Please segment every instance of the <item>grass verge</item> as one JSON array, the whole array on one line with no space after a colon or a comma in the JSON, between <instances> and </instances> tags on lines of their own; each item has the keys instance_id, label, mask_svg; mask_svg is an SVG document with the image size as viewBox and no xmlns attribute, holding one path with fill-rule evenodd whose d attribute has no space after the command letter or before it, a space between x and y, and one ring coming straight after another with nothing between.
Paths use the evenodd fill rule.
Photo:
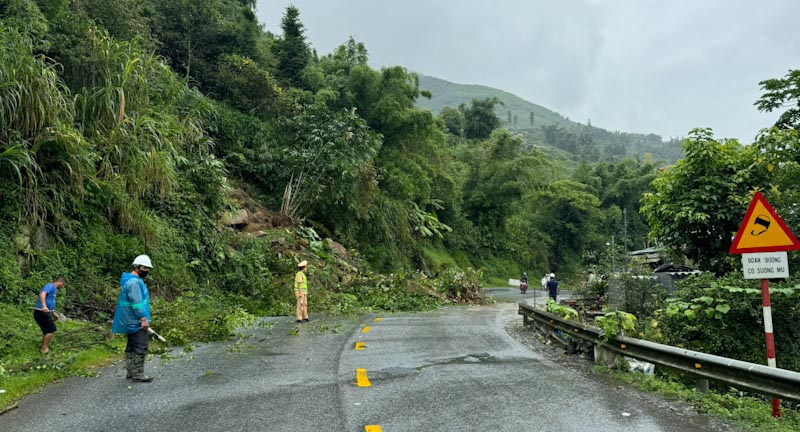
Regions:
<instances>
[{"instance_id":1,"label":"grass verge","mask_svg":"<svg viewBox=\"0 0 800 432\"><path fill-rule=\"evenodd\" d=\"M26 395L39 390L50 382L71 376L93 376L96 368L105 366L120 358L124 343L124 339L118 338L107 341L103 327L84 321L70 320L57 323L57 330L50 345L51 353L45 356L38 351L41 340L41 332L32 317L32 313L28 308L4 304L0 304L0 313L3 317L4 328L0 332L2 339L0 343L0 390L4 390L0 395L0 410L9 406Z\"/></svg>"},{"instance_id":2,"label":"grass verge","mask_svg":"<svg viewBox=\"0 0 800 432\"><path fill-rule=\"evenodd\" d=\"M610 375L617 379L633 385L640 389L656 393L668 399L684 401L696 407L698 411L720 418L748 432L764 431L779 432L795 432L800 431L800 413L783 407L781 419L772 417L770 404L761 399L733 390L727 394L722 394L711 391L707 393L702 393L681 382L667 380L639 373L612 371L603 366L595 366L594 371L598 373Z\"/></svg>"}]
</instances>

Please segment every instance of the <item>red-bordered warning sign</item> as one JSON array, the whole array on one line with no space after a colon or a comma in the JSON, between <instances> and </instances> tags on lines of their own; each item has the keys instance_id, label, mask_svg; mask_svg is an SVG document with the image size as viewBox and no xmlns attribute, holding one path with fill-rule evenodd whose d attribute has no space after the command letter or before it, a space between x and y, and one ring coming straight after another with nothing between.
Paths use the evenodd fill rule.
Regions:
<instances>
[{"instance_id":1,"label":"red-bordered warning sign","mask_svg":"<svg viewBox=\"0 0 800 432\"><path fill-rule=\"evenodd\" d=\"M736 254L762 252L772 252L794 250L800 249L800 242L775 211L760 192L757 192L750 204L740 227L733 241L729 253Z\"/></svg>"}]
</instances>

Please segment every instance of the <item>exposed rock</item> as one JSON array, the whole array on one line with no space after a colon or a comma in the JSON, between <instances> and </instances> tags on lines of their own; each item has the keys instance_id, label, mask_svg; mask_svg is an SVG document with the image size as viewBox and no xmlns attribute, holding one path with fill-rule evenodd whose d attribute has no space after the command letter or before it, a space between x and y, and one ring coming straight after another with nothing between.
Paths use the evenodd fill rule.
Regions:
<instances>
[{"instance_id":1,"label":"exposed rock","mask_svg":"<svg viewBox=\"0 0 800 432\"><path fill-rule=\"evenodd\" d=\"M241 189L236 189L231 192L229 196L239 209L234 213L228 213L223 215L220 221L220 225L233 227L238 231L250 234L266 231L276 228L295 226L293 222L288 216L273 212L248 196L246 192Z\"/></svg>"},{"instance_id":2,"label":"exposed rock","mask_svg":"<svg viewBox=\"0 0 800 432\"><path fill-rule=\"evenodd\" d=\"M272 223L274 227L290 227L295 225L291 218L285 215L277 213L272 213Z\"/></svg>"},{"instance_id":3,"label":"exposed rock","mask_svg":"<svg viewBox=\"0 0 800 432\"><path fill-rule=\"evenodd\" d=\"M345 247L341 244L333 240L328 238L326 240L329 248L335 252L339 255L343 257L347 257L347 251Z\"/></svg>"},{"instance_id":4,"label":"exposed rock","mask_svg":"<svg viewBox=\"0 0 800 432\"><path fill-rule=\"evenodd\" d=\"M244 226L248 224L250 217L249 212L245 209L239 209L235 214L229 213L223 214L222 219L222 224L228 226Z\"/></svg>"},{"instance_id":5,"label":"exposed rock","mask_svg":"<svg viewBox=\"0 0 800 432\"><path fill-rule=\"evenodd\" d=\"M272 224L269 222L264 223L249 223L241 230L246 233L253 233L261 231L266 231L273 228Z\"/></svg>"}]
</instances>

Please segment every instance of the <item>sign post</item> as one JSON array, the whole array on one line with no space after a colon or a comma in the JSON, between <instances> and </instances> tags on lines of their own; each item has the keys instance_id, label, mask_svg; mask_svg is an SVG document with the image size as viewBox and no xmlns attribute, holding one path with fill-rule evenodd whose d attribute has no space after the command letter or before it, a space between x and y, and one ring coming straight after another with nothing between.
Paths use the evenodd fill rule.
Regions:
<instances>
[{"instance_id":1,"label":"sign post","mask_svg":"<svg viewBox=\"0 0 800 432\"><path fill-rule=\"evenodd\" d=\"M769 278L788 278L789 274L788 267L787 251L800 249L800 242L773 209L760 192L756 192L730 248L730 254L742 254L743 273L745 279L761 279L762 302L768 367L776 368L776 362L769 287ZM780 417L780 401L776 398L772 398L772 413L774 417Z\"/></svg>"}]
</instances>

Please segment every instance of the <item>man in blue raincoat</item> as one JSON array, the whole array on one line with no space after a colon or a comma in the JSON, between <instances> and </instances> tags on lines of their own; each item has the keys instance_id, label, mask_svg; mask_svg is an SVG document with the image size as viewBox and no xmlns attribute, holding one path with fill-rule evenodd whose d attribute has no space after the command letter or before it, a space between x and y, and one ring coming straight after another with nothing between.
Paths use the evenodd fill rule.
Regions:
<instances>
[{"instance_id":1,"label":"man in blue raincoat","mask_svg":"<svg viewBox=\"0 0 800 432\"><path fill-rule=\"evenodd\" d=\"M126 378L136 382L151 382L153 378L144 374L144 365L149 344L148 330L150 321L150 310L149 293L144 281L152 268L151 259L146 255L140 255L134 259L132 272L123 272L120 281L121 291L116 307L112 328L113 333L127 335L127 345L125 350L127 374Z\"/></svg>"}]
</instances>

